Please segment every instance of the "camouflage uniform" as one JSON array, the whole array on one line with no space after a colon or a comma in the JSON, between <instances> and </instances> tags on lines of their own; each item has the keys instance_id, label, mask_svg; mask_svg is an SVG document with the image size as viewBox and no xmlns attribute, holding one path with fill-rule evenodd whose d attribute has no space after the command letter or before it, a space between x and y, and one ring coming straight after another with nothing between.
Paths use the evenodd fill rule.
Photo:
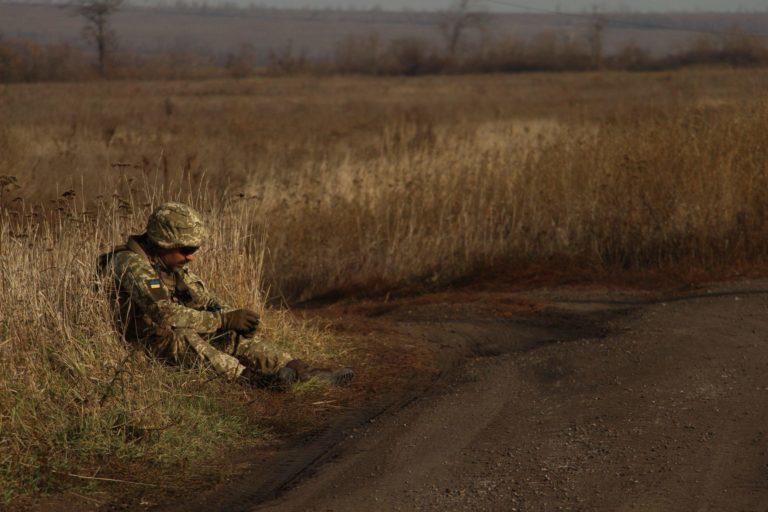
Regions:
<instances>
[{"instance_id":1,"label":"camouflage uniform","mask_svg":"<svg viewBox=\"0 0 768 512\"><path fill-rule=\"evenodd\" d=\"M99 264L103 276L110 276L112 297L115 303L116 322L128 340L144 344L154 355L173 363L182 364L198 359L206 361L219 373L229 378L239 377L247 367L262 374L270 375L291 359L290 355L257 338L247 338L230 331L222 331L222 314L234 309L216 298L198 277L186 268L168 269L159 257L155 256L153 248L199 247L207 233L198 214L185 205L178 203L165 203L155 210L149 220L146 233L129 238L126 244L101 257Z\"/></svg>"}]
</instances>

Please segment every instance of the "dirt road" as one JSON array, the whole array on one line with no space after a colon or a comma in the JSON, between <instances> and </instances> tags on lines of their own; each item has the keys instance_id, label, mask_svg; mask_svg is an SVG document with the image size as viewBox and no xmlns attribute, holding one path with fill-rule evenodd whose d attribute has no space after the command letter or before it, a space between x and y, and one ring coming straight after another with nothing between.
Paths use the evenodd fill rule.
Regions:
<instances>
[{"instance_id":1,"label":"dirt road","mask_svg":"<svg viewBox=\"0 0 768 512\"><path fill-rule=\"evenodd\" d=\"M229 502L220 494L198 502L203 509L284 511L437 510L603 510L610 511L697 510L768 510L768 282L738 284L657 301L599 293L542 292L535 299L549 301L548 313L524 318L493 318L477 314L476 307L451 307L436 303L387 313L391 320L442 345L447 352L465 349L470 356L425 394L359 428L349 429L306 461L306 468L283 482L271 482L278 498L266 501L267 491Z\"/></svg>"}]
</instances>

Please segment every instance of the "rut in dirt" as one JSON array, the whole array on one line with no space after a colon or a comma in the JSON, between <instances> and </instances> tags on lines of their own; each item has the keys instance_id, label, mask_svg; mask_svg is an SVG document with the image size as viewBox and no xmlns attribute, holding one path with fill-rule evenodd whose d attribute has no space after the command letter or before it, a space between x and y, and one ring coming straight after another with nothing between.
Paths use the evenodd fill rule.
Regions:
<instances>
[{"instance_id":1,"label":"rut in dirt","mask_svg":"<svg viewBox=\"0 0 768 512\"><path fill-rule=\"evenodd\" d=\"M439 396L456 377L465 361L474 358L491 358L510 353L523 353L554 343L606 335L606 320L626 316L631 310L624 307L613 310L601 310L586 314L562 312L508 319L490 318L470 312L449 320L428 308L420 308L392 315L392 321L414 338L421 338L440 348L438 365L443 370L437 375L414 375L410 392L405 395L384 395L362 409L346 415L321 432L296 441L275 456L259 456L248 463L254 469L238 478L192 499L161 509L171 511L250 510L257 505L278 497L298 482L311 476L328 461L341 456L343 442L362 426L375 423L379 418L393 415L428 397Z\"/></svg>"},{"instance_id":2,"label":"rut in dirt","mask_svg":"<svg viewBox=\"0 0 768 512\"><path fill-rule=\"evenodd\" d=\"M437 323L428 321L433 309L392 318L408 328L423 332L448 353L454 352L456 367L406 400L382 411L362 428L350 424L335 430L332 446L320 447L270 486L259 487L257 480L235 482L228 495L221 489L198 500L199 510L335 510L767 510L768 506L768 296L765 283L742 283L737 291L727 287L702 296L681 298L630 309L625 299L568 296L556 298L559 312L532 318L505 320L475 317Z\"/></svg>"}]
</instances>

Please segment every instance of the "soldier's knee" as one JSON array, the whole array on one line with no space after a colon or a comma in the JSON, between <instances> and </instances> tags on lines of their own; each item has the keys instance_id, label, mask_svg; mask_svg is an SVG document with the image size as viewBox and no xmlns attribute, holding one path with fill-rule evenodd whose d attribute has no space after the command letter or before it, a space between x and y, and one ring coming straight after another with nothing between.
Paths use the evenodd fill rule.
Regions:
<instances>
[{"instance_id":1,"label":"soldier's knee","mask_svg":"<svg viewBox=\"0 0 768 512\"><path fill-rule=\"evenodd\" d=\"M206 339L218 349L230 354L235 354L237 348L241 340L239 336L235 331L227 330L220 330L215 333Z\"/></svg>"},{"instance_id":2,"label":"soldier's knee","mask_svg":"<svg viewBox=\"0 0 768 512\"><path fill-rule=\"evenodd\" d=\"M151 340L149 347L150 351L157 357L169 362L177 364L181 364L189 357L190 347L188 340L190 335L196 335L193 331L186 329L168 329L161 332Z\"/></svg>"},{"instance_id":3,"label":"soldier's knee","mask_svg":"<svg viewBox=\"0 0 768 512\"><path fill-rule=\"evenodd\" d=\"M271 373L275 372L286 363L292 359L290 355L286 352L269 343L256 339L241 339L237 349L237 357L247 362L253 368L265 373Z\"/></svg>"}]
</instances>

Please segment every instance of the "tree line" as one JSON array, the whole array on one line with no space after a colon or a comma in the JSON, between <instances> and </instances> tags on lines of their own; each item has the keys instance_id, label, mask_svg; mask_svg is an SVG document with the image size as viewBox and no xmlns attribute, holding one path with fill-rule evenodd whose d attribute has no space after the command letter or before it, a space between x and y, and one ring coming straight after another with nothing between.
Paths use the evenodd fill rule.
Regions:
<instances>
[{"instance_id":1,"label":"tree line","mask_svg":"<svg viewBox=\"0 0 768 512\"><path fill-rule=\"evenodd\" d=\"M631 43L609 54L605 53L603 36L607 19L595 10L582 38L576 38L555 32L543 32L528 41L511 37L495 40L472 38L473 33L482 33L490 19L486 13L472 11L470 0L458 0L452 9L441 14L438 26L442 38L440 43L414 38L384 39L376 34L347 36L337 43L332 55L324 58L310 58L305 50L290 44L268 50L266 57L251 45L245 44L223 56L208 56L179 50L148 56L119 48L117 36L111 26L111 18L122 6L123 0L82 0L72 8L83 21L82 37L91 51L69 44L42 44L22 39L0 38L0 82L69 81L111 78L118 79L174 79L228 77L241 78L255 75L320 74L412 75L466 73L501 73L543 71L584 71L601 69L639 71L670 69L690 65L768 66L768 46L765 39L734 29L718 35L708 34L699 35L686 47L673 54L659 56Z\"/></svg>"}]
</instances>

